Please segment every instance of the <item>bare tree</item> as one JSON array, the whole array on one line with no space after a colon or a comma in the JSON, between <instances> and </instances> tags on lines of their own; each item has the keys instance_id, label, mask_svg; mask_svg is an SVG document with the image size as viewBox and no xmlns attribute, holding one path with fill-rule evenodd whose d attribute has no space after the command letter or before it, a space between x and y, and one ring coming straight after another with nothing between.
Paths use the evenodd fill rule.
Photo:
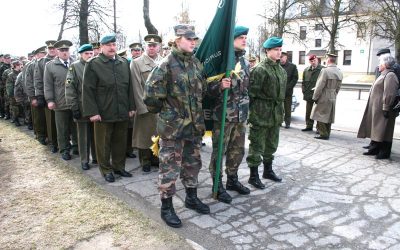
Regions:
<instances>
[{"instance_id":1,"label":"bare tree","mask_svg":"<svg viewBox=\"0 0 400 250\"><path fill-rule=\"evenodd\" d=\"M81 44L84 44L89 43L89 36L88 25L89 5L88 0L81 0L81 2L79 14L79 39Z\"/></svg>"},{"instance_id":2,"label":"bare tree","mask_svg":"<svg viewBox=\"0 0 400 250\"><path fill-rule=\"evenodd\" d=\"M188 24L193 24L194 22L194 21L190 19L189 14L189 9L186 2L182 1L181 4L181 10L175 18L174 18L177 23Z\"/></svg>"},{"instance_id":3,"label":"bare tree","mask_svg":"<svg viewBox=\"0 0 400 250\"><path fill-rule=\"evenodd\" d=\"M59 4L56 8L57 8L63 11L62 21L61 21L60 25L60 29L57 40L61 40L64 30L65 25L67 21L68 5L68 0L64 0L63 3Z\"/></svg>"},{"instance_id":4,"label":"bare tree","mask_svg":"<svg viewBox=\"0 0 400 250\"><path fill-rule=\"evenodd\" d=\"M400 8L400 0L373 0L373 4L371 10L371 23L374 27L373 31L373 35L382 38L387 39L394 42L395 46L395 56L398 62L400 62Z\"/></svg>"},{"instance_id":5,"label":"bare tree","mask_svg":"<svg viewBox=\"0 0 400 250\"><path fill-rule=\"evenodd\" d=\"M151 22L149 12L149 0L144 0L143 3L143 15L145 26L148 32L148 34L158 34L158 30L155 27Z\"/></svg>"},{"instance_id":6,"label":"bare tree","mask_svg":"<svg viewBox=\"0 0 400 250\"><path fill-rule=\"evenodd\" d=\"M309 17L313 19L316 23L321 25L324 31L328 32L330 39L328 45L328 53L335 53L336 49L339 29L340 30L347 27L353 26L353 25L358 22L359 14L362 10L360 8L363 2L362 0L309 0L305 1L303 0L304 5L307 7L309 13Z\"/></svg>"}]
</instances>

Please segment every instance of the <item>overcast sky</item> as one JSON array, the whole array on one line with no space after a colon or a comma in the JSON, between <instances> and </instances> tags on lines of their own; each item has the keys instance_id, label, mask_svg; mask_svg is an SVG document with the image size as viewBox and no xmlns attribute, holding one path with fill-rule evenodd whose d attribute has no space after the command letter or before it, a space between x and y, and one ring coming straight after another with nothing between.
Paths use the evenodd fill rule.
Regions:
<instances>
[{"instance_id":1,"label":"overcast sky","mask_svg":"<svg viewBox=\"0 0 400 250\"><path fill-rule=\"evenodd\" d=\"M62 13L55 10L54 5L58 0L20 0L18 1L2 1L1 5L2 12L1 16L2 20L2 39L0 39L0 53L10 53L13 55L25 55L30 51L44 45L44 41L57 38L59 30L59 23L61 19ZM189 15L191 19L195 21L196 30L201 38L204 34L205 30L209 25L215 13L219 0L150 0L150 16L153 23L160 33L164 34L169 32L172 36L172 28L176 22L174 18L181 10L182 2L189 7ZM147 32L144 26L143 15L143 0L117 0L117 24L121 26L127 38L127 44L137 40L140 31L143 37ZM250 31L249 36L255 36L257 32L256 27L263 21L256 15L262 11L265 0L248 1L250 0L238 0L237 13L237 24L250 27ZM62 39L71 39L78 36L78 29L65 33Z\"/></svg>"}]
</instances>

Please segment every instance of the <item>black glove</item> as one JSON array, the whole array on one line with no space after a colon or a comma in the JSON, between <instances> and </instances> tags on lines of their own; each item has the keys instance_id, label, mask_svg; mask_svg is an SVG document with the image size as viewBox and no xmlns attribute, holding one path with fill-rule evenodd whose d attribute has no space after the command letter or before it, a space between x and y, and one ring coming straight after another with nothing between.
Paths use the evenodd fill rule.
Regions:
<instances>
[{"instance_id":1,"label":"black glove","mask_svg":"<svg viewBox=\"0 0 400 250\"><path fill-rule=\"evenodd\" d=\"M37 96L37 107L43 108L44 106L45 108L45 101L44 96L39 95L41 96Z\"/></svg>"},{"instance_id":2,"label":"black glove","mask_svg":"<svg viewBox=\"0 0 400 250\"><path fill-rule=\"evenodd\" d=\"M389 118L389 111L383 111L383 115L385 118Z\"/></svg>"},{"instance_id":3,"label":"black glove","mask_svg":"<svg viewBox=\"0 0 400 250\"><path fill-rule=\"evenodd\" d=\"M74 120L75 119L80 119L81 118L81 114L79 110L73 110L72 112Z\"/></svg>"}]
</instances>

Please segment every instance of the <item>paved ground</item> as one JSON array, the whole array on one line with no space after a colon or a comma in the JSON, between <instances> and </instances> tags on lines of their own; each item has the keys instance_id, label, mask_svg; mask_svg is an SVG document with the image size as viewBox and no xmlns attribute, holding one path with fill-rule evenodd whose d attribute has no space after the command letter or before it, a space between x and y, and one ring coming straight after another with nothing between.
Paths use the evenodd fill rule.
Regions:
<instances>
[{"instance_id":1,"label":"paved ground","mask_svg":"<svg viewBox=\"0 0 400 250\"><path fill-rule=\"evenodd\" d=\"M205 139L206 145L202 150L203 167L199 177L199 195L204 202L210 205L211 215L200 215L183 207L185 194L181 184L178 180L178 193L174 200L175 209L185 225L180 229L171 229L207 249L400 249L400 140L394 140L391 160L376 160L372 157L363 156L361 147L367 144L368 140L356 139L355 132L360 121L355 119L346 123L339 123L333 126L340 130L333 130L330 141L320 141L313 138L314 134L299 131L304 127L302 105L294 114L292 129L281 129L281 138L274 165L276 172L283 177L284 181L278 184L264 180L267 187L264 191L251 188L251 195L243 196L230 192L234 199L230 206L211 199L211 180L208 170L211 148L210 138ZM85 172L102 187L122 199L130 205L142 211L151 218L163 224L159 215L160 202L157 190L157 169L149 174L142 174L137 159L128 159L126 168L133 174L133 178L120 178L113 184L106 183L99 173L97 166ZM337 115L346 113L351 120L355 113L362 115L365 104L343 98L338 105ZM239 175L242 182L248 186L249 171L244 160L239 168ZM71 161L72 166L79 167L77 158ZM362 111L355 109L356 105L362 107Z\"/></svg>"}]
</instances>

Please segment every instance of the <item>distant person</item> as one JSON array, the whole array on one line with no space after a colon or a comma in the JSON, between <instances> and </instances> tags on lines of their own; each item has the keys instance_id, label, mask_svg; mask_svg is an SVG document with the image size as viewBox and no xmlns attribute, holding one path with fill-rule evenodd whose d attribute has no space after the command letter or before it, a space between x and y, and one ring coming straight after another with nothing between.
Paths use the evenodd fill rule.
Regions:
<instances>
[{"instance_id":1,"label":"distant person","mask_svg":"<svg viewBox=\"0 0 400 250\"><path fill-rule=\"evenodd\" d=\"M286 52L282 52L281 58L280 59L280 63L283 68L284 68L287 74L287 81L285 94L284 107L285 116L284 117L285 124L285 128L290 128L291 121L292 99L293 94L293 90L298 81L298 73L296 65L288 61L288 56Z\"/></svg>"},{"instance_id":2,"label":"distant person","mask_svg":"<svg viewBox=\"0 0 400 250\"><path fill-rule=\"evenodd\" d=\"M334 123L335 115L336 97L340 89L343 77L342 72L338 69L336 65L337 55L333 54L327 54L327 68L322 69L317 81L312 99L314 103L310 118L317 121L317 128L319 132L319 135L313 138L319 139L328 140L330 136L331 130L331 124Z\"/></svg>"},{"instance_id":3,"label":"distant person","mask_svg":"<svg viewBox=\"0 0 400 250\"><path fill-rule=\"evenodd\" d=\"M314 103L312 99L314 93L314 89L319 75L323 67L319 64L318 58L314 54L310 54L312 55L309 55L309 60L310 66L309 66L303 71L303 75L302 88L303 98L306 102L306 115L305 113L306 128L302 129L302 131L311 131L313 130L314 122L310 117L312 108Z\"/></svg>"},{"instance_id":4,"label":"distant person","mask_svg":"<svg viewBox=\"0 0 400 250\"><path fill-rule=\"evenodd\" d=\"M392 67L391 70L395 72L398 77L400 77L400 66L396 61L395 63ZM389 54L390 56L391 52L390 49L386 48L379 50L376 55L379 57L384 54ZM379 70L379 65L378 65L375 70L375 75L376 79L380 76L381 72Z\"/></svg>"},{"instance_id":5,"label":"distant person","mask_svg":"<svg viewBox=\"0 0 400 250\"><path fill-rule=\"evenodd\" d=\"M93 48L93 56L97 56L101 51L100 50L100 43L98 42L92 42L91 44Z\"/></svg>"},{"instance_id":6,"label":"distant person","mask_svg":"<svg viewBox=\"0 0 400 250\"><path fill-rule=\"evenodd\" d=\"M371 138L371 143L368 150L364 155L376 155L376 159L390 159L396 115L396 113L392 110L392 106L395 99L396 93L399 87L399 80L393 71L393 67L395 64L395 59L387 53L380 55L379 66L380 76L375 81L371 89L364 115L357 135L358 138Z\"/></svg>"},{"instance_id":7,"label":"distant person","mask_svg":"<svg viewBox=\"0 0 400 250\"><path fill-rule=\"evenodd\" d=\"M6 105L7 101L6 100L7 96L6 89L6 80L7 74L3 74L6 70L10 71L11 66L11 62L12 60L10 54L6 54L2 56L3 60L0 69L0 118L4 118L6 120L10 119L10 113L9 106Z\"/></svg>"},{"instance_id":8,"label":"distant person","mask_svg":"<svg viewBox=\"0 0 400 250\"><path fill-rule=\"evenodd\" d=\"M16 81L18 76L21 72L23 66L21 62L19 60L15 60L10 64L12 65L11 69L12 69L10 73L8 75L6 81L6 91L7 95L10 105L10 113L11 111L13 121L15 126L19 127L21 125L19 121L19 116L20 116L22 112L22 103L16 101L14 94L14 90Z\"/></svg>"},{"instance_id":9,"label":"distant person","mask_svg":"<svg viewBox=\"0 0 400 250\"><path fill-rule=\"evenodd\" d=\"M282 38L276 37L270 37L262 44L267 56L251 71L249 92L250 100L250 106L249 123L250 127L249 138L250 142L248 154L246 159L250 172L250 177L248 183L259 189L264 189L265 185L259 180L258 168L262 162L264 166L263 178L272 180L279 183L283 179L276 175L272 168L274 154L278 147L280 126L283 121L284 110L283 105L283 101L285 96L286 84L287 79L285 70L280 65L279 60L281 57L282 46L283 42Z\"/></svg>"},{"instance_id":10,"label":"distant person","mask_svg":"<svg viewBox=\"0 0 400 250\"><path fill-rule=\"evenodd\" d=\"M249 58L250 70L251 70L256 66L257 62L256 58L255 57L251 57Z\"/></svg>"},{"instance_id":11,"label":"distant person","mask_svg":"<svg viewBox=\"0 0 400 250\"><path fill-rule=\"evenodd\" d=\"M138 42L135 42L129 45L129 46L131 53L132 60L141 56L142 54L142 44Z\"/></svg>"}]
</instances>

